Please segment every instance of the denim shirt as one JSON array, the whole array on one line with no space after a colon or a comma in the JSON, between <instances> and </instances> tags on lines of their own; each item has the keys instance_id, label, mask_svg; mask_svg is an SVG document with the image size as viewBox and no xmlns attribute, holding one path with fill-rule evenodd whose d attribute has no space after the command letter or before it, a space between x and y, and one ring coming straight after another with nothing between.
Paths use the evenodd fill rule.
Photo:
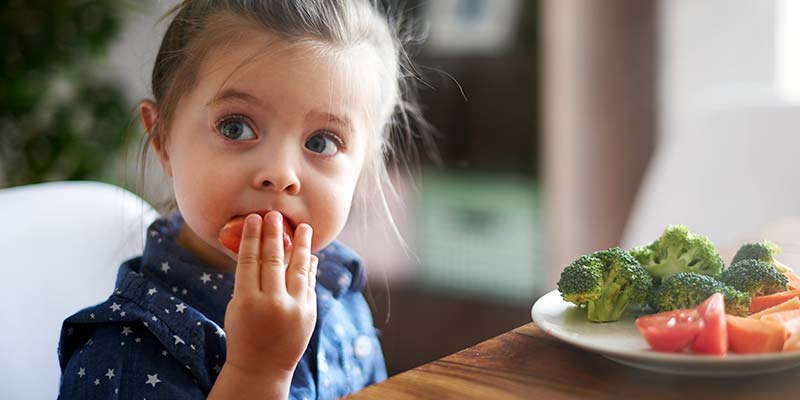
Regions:
<instances>
[{"instance_id":1,"label":"denim shirt","mask_svg":"<svg viewBox=\"0 0 800 400\"><path fill-rule=\"evenodd\" d=\"M120 266L114 292L105 302L84 309L67 318L63 323L58 352L62 372L59 399L203 399L208 395L226 359L225 310L233 294L234 274L219 272L205 265L175 242L184 220L178 213L156 220L149 228L143 255L126 261ZM361 292L365 283L365 274L358 255L339 243L335 242L318 253L317 322L308 346L295 369L288 397L294 399L333 399L386 379L386 367L369 308Z\"/></svg>"}]
</instances>

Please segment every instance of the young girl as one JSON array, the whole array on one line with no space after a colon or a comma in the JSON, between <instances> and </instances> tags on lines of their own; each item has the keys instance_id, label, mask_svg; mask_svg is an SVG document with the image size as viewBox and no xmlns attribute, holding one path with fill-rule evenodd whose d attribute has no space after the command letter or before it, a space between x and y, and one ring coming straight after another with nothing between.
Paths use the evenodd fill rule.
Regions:
<instances>
[{"instance_id":1,"label":"young girl","mask_svg":"<svg viewBox=\"0 0 800 400\"><path fill-rule=\"evenodd\" d=\"M383 193L390 133L396 113L405 118L407 88L401 68L403 49L388 20L367 0L193 0L178 4L158 54L152 76L154 101L142 101L139 110L148 140L172 186L178 211L154 222L149 229L143 255L121 265L113 295L105 302L78 312L64 321L59 348L62 376L59 398L70 399L176 399L337 398L386 378L386 369L368 306L360 292L366 280L358 256L334 240L344 226L356 194ZM225 248L219 234L229 222L246 218L238 248Z\"/></svg>"}]
</instances>

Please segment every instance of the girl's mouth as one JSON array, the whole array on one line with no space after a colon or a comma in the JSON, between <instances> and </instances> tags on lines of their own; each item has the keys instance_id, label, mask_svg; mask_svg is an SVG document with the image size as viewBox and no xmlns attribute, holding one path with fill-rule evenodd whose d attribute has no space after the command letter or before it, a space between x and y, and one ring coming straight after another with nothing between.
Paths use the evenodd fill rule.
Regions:
<instances>
[{"instance_id":1,"label":"girl's mouth","mask_svg":"<svg viewBox=\"0 0 800 400\"><path fill-rule=\"evenodd\" d=\"M223 246L238 254L244 227L244 221L247 215L236 216L226 223L220 231L218 239ZM291 249L292 245L292 239L294 231L294 227L291 220L282 214L282 218L283 226L283 235L284 254L288 253ZM264 217L270 210L252 212Z\"/></svg>"}]
</instances>

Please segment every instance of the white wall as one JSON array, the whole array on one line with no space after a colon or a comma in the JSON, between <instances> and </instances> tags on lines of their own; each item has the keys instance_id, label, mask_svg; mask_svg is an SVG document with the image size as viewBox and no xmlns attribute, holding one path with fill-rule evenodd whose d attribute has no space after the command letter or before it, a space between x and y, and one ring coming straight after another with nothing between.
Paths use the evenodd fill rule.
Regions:
<instances>
[{"instance_id":1,"label":"white wall","mask_svg":"<svg viewBox=\"0 0 800 400\"><path fill-rule=\"evenodd\" d=\"M659 106L658 145L627 226L622 245L628 247L649 242L656 238L667 224L685 223L694 231L708 235L721 249L725 258L744 240L759 239L765 225L800 213L800 169L795 164L800 146L800 135L795 133L800 125L800 107L784 98L776 73L776 63L783 59L777 50L776 21L781 11L780 2L757 0L671 0L660 2L659 81ZM792 39L800 47L800 37Z\"/></svg>"}]
</instances>

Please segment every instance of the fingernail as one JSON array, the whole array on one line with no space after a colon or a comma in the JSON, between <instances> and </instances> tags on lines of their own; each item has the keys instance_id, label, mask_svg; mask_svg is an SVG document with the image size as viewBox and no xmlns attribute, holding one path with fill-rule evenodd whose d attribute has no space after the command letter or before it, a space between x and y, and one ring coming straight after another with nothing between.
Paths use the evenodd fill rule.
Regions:
<instances>
[{"instance_id":1,"label":"fingernail","mask_svg":"<svg viewBox=\"0 0 800 400\"><path fill-rule=\"evenodd\" d=\"M260 216L256 214L251 214L246 217L245 223L249 225L258 226L261 220Z\"/></svg>"},{"instance_id":2,"label":"fingernail","mask_svg":"<svg viewBox=\"0 0 800 400\"><path fill-rule=\"evenodd\" d=\"M278 212L271 212L267 214L268 218L271 218L271 220L277 223L281 228L282 230L282 214Z\"/></svg>"}]
</instances>

